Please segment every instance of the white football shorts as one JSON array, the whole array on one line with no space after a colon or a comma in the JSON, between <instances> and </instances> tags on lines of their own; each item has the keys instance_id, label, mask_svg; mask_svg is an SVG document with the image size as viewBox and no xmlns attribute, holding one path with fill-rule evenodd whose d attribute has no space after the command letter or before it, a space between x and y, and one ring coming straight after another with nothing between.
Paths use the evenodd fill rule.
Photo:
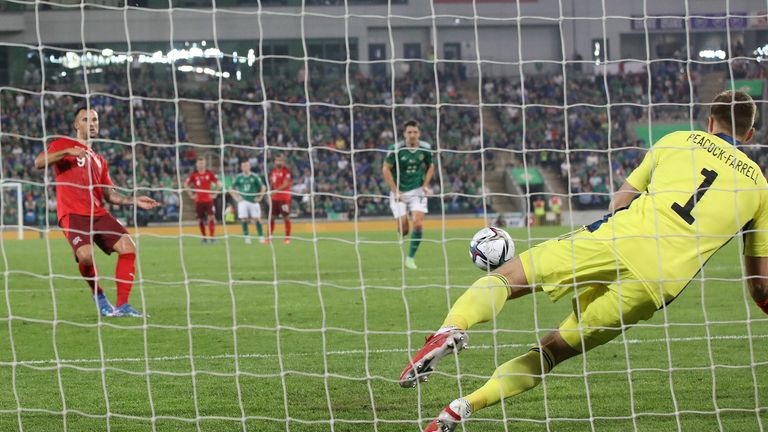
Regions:
<instances>
[{"instance_id":1,"label":"white football shorts","mask_svg":"<svg viewBox=\"0 0 768 432\"><path fill-rule=\"evenodd\" d=\"M261 219L261 208L259 203L255 203L249 202L245 200L241 200L238 204L238 219Z\"/></svg>"},{"instance_id":2,"label":"white football shorts","mask_svg":"<svg viewBox=\"0 0 768 432\"><path fill-rule=\"evenodd\" d=\"M396 201L393 193L390 193L390 207L394 217L398 219L403 216L407 216L409 212L415 212L428 213L427 198L422 187L409 191L400 193L400 199Z\"/></svg>"}]
</instances>

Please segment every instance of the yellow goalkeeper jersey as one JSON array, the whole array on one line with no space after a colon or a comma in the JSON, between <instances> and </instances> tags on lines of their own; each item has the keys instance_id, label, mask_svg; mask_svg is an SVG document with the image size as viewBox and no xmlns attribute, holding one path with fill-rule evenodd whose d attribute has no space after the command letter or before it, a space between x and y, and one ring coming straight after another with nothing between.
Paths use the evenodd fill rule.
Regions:
<instances>
[{"instance_id":1,"label":"yellow goalkeeper jersey","mask_svg":"<svg viewBox=\"0 0 768 432\"><path fill-rule=\"evenodd\" d=\"M648 151L639 167L627 178L627 182L642 192L627 209L619 211L594 230L594 237L614 242L616 255L638 278L644 281L659 307L674 299L716 251L744 229L746 234L744 254L750 256L768 256L768 185L760 167L735 146L731 137L724 134L715 135L699 131L673 132L662 138Z\"/></svg>"}]
</instances>

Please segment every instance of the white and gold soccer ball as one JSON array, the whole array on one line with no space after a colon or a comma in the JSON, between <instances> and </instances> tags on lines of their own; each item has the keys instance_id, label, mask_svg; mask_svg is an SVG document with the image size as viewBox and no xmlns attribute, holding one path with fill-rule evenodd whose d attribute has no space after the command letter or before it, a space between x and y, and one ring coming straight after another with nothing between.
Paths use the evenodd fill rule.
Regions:
<instances>
[{"instance_id":1,"label":"white and gold soccer ball","mask_svg":"<svg viewBox=\"0 0 768 432\"><path fill-rule=\"evenodd\" d=\"M503 229L491 226L480 230L472 238L469 249L470 257L475 265L482 270L487 271L492 271L514 257L515 249L514 242L507 232Z\"/></svg>"}]
</instances>

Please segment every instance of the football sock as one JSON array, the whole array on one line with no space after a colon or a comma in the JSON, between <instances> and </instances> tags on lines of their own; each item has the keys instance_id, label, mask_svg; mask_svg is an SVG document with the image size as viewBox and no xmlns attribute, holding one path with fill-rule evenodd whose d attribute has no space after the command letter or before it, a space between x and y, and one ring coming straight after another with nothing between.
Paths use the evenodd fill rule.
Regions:
<instances>
[{"instance_id":1,"label":"football sock","mask_svg":"<svg viewBox=\"0 0 768 432\"><path fill-rule=\"evenodd\" d=\"M275 226L275 220L273 217L270 221L270 236L272 236L274 232Z\"/></svg>"},{"instance_id":2,"label":"football sock","mask_svg":"<svg viewBox=\"0 0 768 432\"><path fill-rule=\"evenodd\" d=\"M116 282L117 290L117 298L116 307L119 307L128 302L128 300L135 277L135 253L120 254L118 257L115 275L117 280Z\"/></svg>"},{"instance_id":3,"label":"football sock","mask_svg":"<svg viewBox=\"0 0 768 432\"><path fill-rule=\"evenodd\" d=\"M284 219L285 225L285 230L286 238L290 237L291 233L291 221L289 217L285 217Z\"/></svg>"},{"instance_id":4,"label":"football sock","mask_svg":"<svg viewBox=\"0 0 768 432\"><path fill-rule=\"evenodd\" d=\"M502 275L492 274L478 279L454 304L441 327L453 326L462 330L466 330L476 324L492 320L501 310L507 299L508 294L507 281Z\"/></svg>"},{"instance_id":5,"label":"football sock","mask_svg":"<svg viewBox=\"0 0 768 432\"><path fill-rule=\"evenodd\" d=\"M212 239L215 235L215 220L212 216L209 222L209 230L210 236Z\"/></svg>"},{"instance_id":6,"label":"football sock","mask_svg":"<svg viewBox=\"0 0 768 432\"><path fill-rule=\"evenodd\" d=\"M242 225L243 235L245 236L249 236L249 226L248 222L243 222Z\"/></svg>"},{"instance_id":7,"label":"football sock","mask_svg":"<svg viewBox=\"0 0 768 432\"><path fill-rule=\"evenodd\" d=\"M203 219L199 219L199 229L204 239L206 235L205 228L205 223Z\"/></svg>"},{"instance_id":8,"label":"football sock","mask_svg":"<svg viewBox=\"0 0 768 432\"><path fill-rule=\"evenodd\" d=\"M438 331L435 332L436 335L442 334L457 329L457 327L452 325L448 325L448 326L441 327Z\"/></svg>"},{"instance_id":9,"label":"football sock","mask_svg":"<svg viewBox=\"0 0 768 432\"><path fill-rule=\"evenodd\" d=\"M547 373L554 367L552 353L544 347L535 347L525 354L507 362L498 367L491 378L480 388L464 398L469 402L472 412L496 404L503 398L508 398L529 390L537 386L541 381L541 376Z\"/></svg>"},{"instance_id":10,"label":"football sock","mask_svg":"<svg viewBox=\"0 0 768 432\"><path fill-rule=\"evenodd\" d=\"M258 234L259 237L263 237L263 229L262 224L260 221L256 221L256 223L255 223Z\"/></svg>"},{"instance_id":11,"label":"football sock","mask_svg":"<svg viewBox=\"0 0 768 432\"><path fill-rule=\"evenodd\" d=\"M81 263L78 263L79 270L81 275L85 279L89 286L91 290L93 295L102 294L103 290L101 286L97 284L96 277L96 270L95 265L89 265L87 266Z\"/></svg>"},{"instance_id":12,"label":"football sock","mask_svg":"<svg viewBox=\"0 0 768 432\"><path fill-rule=\"evenodd\" d=\"M411 234L410 248L409 250L408 257L412 258L414 257L419 246L421 242L422 236L422 231L419 227L419 229L414 229Z\"/></svg>"}]
</instances>

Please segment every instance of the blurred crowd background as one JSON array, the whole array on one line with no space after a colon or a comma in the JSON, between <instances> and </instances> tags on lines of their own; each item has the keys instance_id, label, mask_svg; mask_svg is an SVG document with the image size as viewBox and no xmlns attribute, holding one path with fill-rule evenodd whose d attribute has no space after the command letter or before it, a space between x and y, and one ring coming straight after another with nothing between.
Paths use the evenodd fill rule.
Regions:
<instances>
[{"instance_id":1,"label":"blurred crowd background","mask_svg":"<svg viewBox=\"0 0 768 432\"><path fill-rule=\"evenodd\" d=\"M536 167L553 173L568 193L563 199L574 209L606 208L610 195L641 160L650 141L637 126L688 123L694 128L703 127L710 108L698 97L700 67L681 67L680 62L653 62L645 71L602 76L584 72L574 65L559 73L526 74L523 81L515 77L467 78L464 68L436 69L428 63L414 63L406 75L341 73L318 77L273 74L267 79L249 79L235 82L214 80L200 86L182 79L170 84L154 75L154 68L148 65L136 70L128 86L122 67L107 68L93 88L84 87L82 79L58 79L40 93L41 72L31 67L24 77L24 86L0 88L0 117L3 180L23 183L23 218L25 225L43 225L47 206L50 223L55 223L55 187L43 185L53 181L53 173L34 169L34 158L55 136L71 136L74 108L87 103L100 115L100 139L93 147L108 160L113 181L128 193L148 194L164 204L150 213L126 207L111 210L132 223L179 222L182 189L198 155L207 156L213 171L226 180L237 174L241 160L250 160L255 172L265 176L276 153L285 154L293 176L293 211L298 217L343 218L389 215L388 189L381 175L381 166L388 147L401 138L400 124L413 118L421 124L422 139L432 144L438 170L431 186L430 211L439 214L494 212L495 195L511 191L490 190L484 176L502 164ZM202 126L185 117L178 98L194 100L201 109L207 143L189 143L188 129ZM754 61L732 62L734 78L765 79L765 67ZM11 224L17 220L15 196L5 189L4 221ZM768 155L760 145L744 148L760 165L766 166ZM766 131L760 118L755 143L766 143Z\"/></svg>"}]
</instances>

